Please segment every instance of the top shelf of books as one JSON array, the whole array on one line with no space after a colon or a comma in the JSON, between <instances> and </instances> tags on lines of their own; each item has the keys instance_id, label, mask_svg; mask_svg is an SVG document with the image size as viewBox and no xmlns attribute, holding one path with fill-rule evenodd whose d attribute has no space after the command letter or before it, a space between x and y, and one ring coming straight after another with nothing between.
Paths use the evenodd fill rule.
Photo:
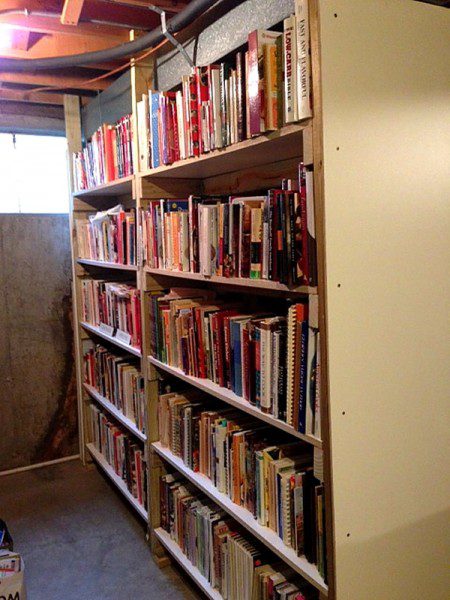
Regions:
<instances>
[{"instance_id":1,"label":"top shelf of books","mask_svg":"<svg viewBox=\"0 0 450 600\"><path fill-rule=\"evenodd\" d=\"M163 177L178 178L203 179L223 174L246 169L278 161L301 158L305 164L312 164L312 149L310 141L311 123L310 118L300 123L286 125L278 130L269 132L204 154L147 170L139 174L142 178Z\"/></svg>"}]
</instances>

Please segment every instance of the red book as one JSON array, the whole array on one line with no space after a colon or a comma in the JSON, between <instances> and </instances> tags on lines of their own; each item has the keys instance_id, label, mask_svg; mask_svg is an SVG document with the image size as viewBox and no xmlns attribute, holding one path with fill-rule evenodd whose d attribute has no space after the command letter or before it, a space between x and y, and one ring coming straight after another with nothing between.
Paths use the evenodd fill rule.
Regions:
<instances>
[{"instance_id":1,"label":"red book","mask_svg":"<svg viewBox=\"0 0 450 600\"><path fill-rule=\"evenodd\" d=\"M105 152L105 159L106 181L113 181L115 177L114 166L114 160L113 143L112 132L113 130L111 126L107 124L103 124L103 132Z\"/></svg>"},{"instance_id":2,"label":"red book","mask_svg":"<svg viewBox=\"0 0 450 600\"><path fill-rule=\"evenodd\" d=\"M309 267L308 246L307 223L307 201L306 178L306 169L303 163L300 163L299 170L300 205L301 221L302 254L300 262L300 266L303 276L303 282L305 285L309 285Z\"/></svg>"},{"instance_id":3,"label":"red book","mask_svg":"<svg viewBox=\"0 0 450 600\"><path fill-rule=\"evenodd\" d=\"M202 378L206 378L206 358L204 350L203 337L202 309L199 306L194 309L194 316L196 333L197 345L197 353L198 361L197 359L198 369L198 377Z\"/></svg>"},{"instance_id":4,"label":"red book","mask_svg":"<svg viewBox=\"0 0 450 600\"><path fill-rule=\"evenodd\" d=\"M191 126L191 134L193 154L195 156L199 156L200 150L200 138L199 121L198 104L197 93L196 76L195 73L189 76L189 93L190 97L189 114L189 118Z\"/></svg>"}]
</instances>

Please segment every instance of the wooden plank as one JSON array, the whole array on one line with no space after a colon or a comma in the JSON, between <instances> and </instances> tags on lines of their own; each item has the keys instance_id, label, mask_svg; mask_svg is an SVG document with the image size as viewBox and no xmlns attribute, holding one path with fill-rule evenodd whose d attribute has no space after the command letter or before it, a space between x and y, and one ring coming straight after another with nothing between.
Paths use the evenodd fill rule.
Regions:
<instances>
[{"instance_id":1,"label":"wooden plank","mask_svg":"<svg viewBox=\"0 0 450 600\"><path fill-rule=\"evenodd\" d=\"M103 79L93 83L86 84L88 77L77 76L73 76L52 71L48 72L38 71L34 73L9 73L0 71L0 83L9 83L42 86L57 86L61 89L66 88L78 88L82 87L89 90L102 90L107 88L113 81L109 79Z\"/></svg>"},{"instance_id":2,"label":"wooden plank","mask_svg":"<svg viewBox=\"0 0 450 600\"><path fill-rule=\"evenodd\" d=\"M156 0L152 3L156 6L170 13L177 13L183 10L186 6L188 2L180 0ZM129 5L131 7L137 7L148 8L149 1L145 0L104 0L111 4Z\"/></svg>"},{"instance_id":3,"label":"wooden plank","mask_svg":"<svg viewBox=\"0 0 450 600\"><path fill-rule=\"evenodd\" d=\"M329 589L329 598L335 598L335 552L333 510L333 495L330 438L331 434L331 425L329 415L329 383L328 358L327 315L326 311L327 303L325 237L325 211L323 157L323 133L321 71L320 18L318 0L309 0L310 35L311 51L312 83L312 90L314 106L314 115L312 125L312 137L314 168L313 180L314 184L314 204L317 247L320 346L321 364L320 368L321 418L321 427L323 446L325 517L327 565L327 578Z\"/></svg>"},{"instance_id":4,"label":"wooden plank","mask_svg":"<svg viewBox=\"0 0 450 600\"><path fill-rule=\"evenodd\" d=\"M116 196L122 194L131 193L133 184L134 176L132 175L114 181L105 183L95 187L84 190L77 190L73 191L73 195L79 198L83 197L98 196Z\"/></svg>"},{"instance_id":5,"label":"wooden plank","mask_svg":"<svg viewBox=\"0 0 450 600\"><path fill-rule=\"evenodd\" d=\"M64 105L64 97L62 93L33 92L32 90L23 91L0 88L0 100L18 102L28 102L38 104L45 104ZM78 101L77 97L73 97Z\"/></svg>"},{"instance_id":6,"label":"wooden plank","mask_svg":"<svg viewBox=\"0 0 450 600\"><path fill-rule=\"evenodd\" d=\"M62 11L60 20L62 24L75 26L78 24L85 0L64 0L64 3Z\"/></svg>"},{"instance_id":7,"label":"wooden plank","mask_svg":"<svg viewBox=\"0 0 450 600\"><path fill-rule=\"evenodd\" d=\"M128 344L122 342L112 335L107 334L98 327L83 321L81 321L79 325L87 331L103 339L135 356L140 357L142 356L141 351L137 348Z\"/></svg>"},{"instance_id":8,"label":"wooden plank","mask_svg":"<svg viewBox=\"0 0 450 600\"><path fill-rule=\"evenodd\" d=\"M116 45L127 39L127 32L121 28L110 25L103 25L86 22L80 23L76 26L62 24L58 19L46 16L34 16L32 10L29 15L9 13L4 14L0 13L0 25L7 25L12 28L48 34L59 34L63 36L86 37L107 37L110 41L115 40L111 45Z\"/></svg>"}]
</instances>

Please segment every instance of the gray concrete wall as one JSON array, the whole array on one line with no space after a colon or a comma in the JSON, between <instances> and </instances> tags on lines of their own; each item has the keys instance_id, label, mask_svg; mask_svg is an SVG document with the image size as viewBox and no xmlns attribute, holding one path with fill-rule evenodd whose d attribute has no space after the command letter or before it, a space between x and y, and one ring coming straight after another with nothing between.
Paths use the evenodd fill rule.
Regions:
<instances>
[{"instance_id":1,"label":"gray concrete wall","mask_svg":"<svg viewBox=\"0 0 450 600\"><path fill-rule=\"evenodd\" d=\"M1 214L0 220L0 471L67 456L78 452L76 402L76 394L72 345L69 221L67 215L33 215Z\"/></svg>"}]
</instances>

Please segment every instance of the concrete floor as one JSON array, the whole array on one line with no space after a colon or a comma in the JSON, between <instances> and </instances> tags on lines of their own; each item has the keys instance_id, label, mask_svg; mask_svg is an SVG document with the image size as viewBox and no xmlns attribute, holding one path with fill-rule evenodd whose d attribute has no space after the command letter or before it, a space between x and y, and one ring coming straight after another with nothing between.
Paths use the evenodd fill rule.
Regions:
<instances>
[{"instance_id":1,"label":"concrete floor","mask_svg":"<svg viewBox=\"0 0 450 600\"><path fill-rule=\"evenodd\" d=\"M6 521L14 540L14 549L22 554L25 561L28 600L160 600L191 600L202 597L195 587L190 585L179 570L171 566L159 569L152 560L145 538L143 524L105 478L94 467L84 468L78 460L12 475L0 477L0 517Z\"/></svg>"}]
</instances>

